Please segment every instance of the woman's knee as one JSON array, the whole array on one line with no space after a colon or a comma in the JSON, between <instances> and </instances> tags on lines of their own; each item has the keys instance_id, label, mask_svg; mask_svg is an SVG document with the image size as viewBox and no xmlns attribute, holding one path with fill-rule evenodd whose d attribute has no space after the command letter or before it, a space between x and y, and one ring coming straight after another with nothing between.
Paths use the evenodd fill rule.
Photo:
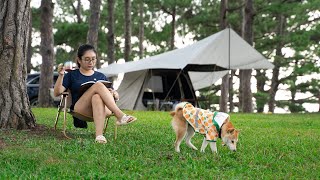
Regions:
<instances>
[{"instance_id":1,"label":"woman's knee","mask_svg":"<svg viewBox=\"0 0 320 180\"><path fill-rule=\"evenodd\" d=\"M94 88L95 90L102 91L107 90L106 86L102 83L101 82L97 82L91 87Z\"/></svg>"},{"instance_id":2,"label":"woman's knee","mask_svg":"<svg viewBox=\"0 0 320 180\"><path fill-rule=\"evenodd\" d=\"M94 94L91 99L92 99L92 104L98 104L102 103L103 105L103 102L100 95L98 94Z\"/></svg>"}]
</instances>

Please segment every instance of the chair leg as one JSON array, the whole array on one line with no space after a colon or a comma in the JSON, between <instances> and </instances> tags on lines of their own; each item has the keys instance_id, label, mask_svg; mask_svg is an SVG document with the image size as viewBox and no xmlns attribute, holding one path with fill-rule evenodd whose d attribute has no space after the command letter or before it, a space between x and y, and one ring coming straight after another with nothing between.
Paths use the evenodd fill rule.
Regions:
<instances>
[{"instance_id":1,"label":"chair leg","mask_svg":"<svg viewBox=\"0 0 320 180\"><path fill-rule=\"evenodd\" d=\"M56 116L55 121L54 130L56 130L57 124L59 119L60 113L60 112L59 110Z\"/></svg>"},{"instance_id":2,"label":"chair leg","mask_svg":"<svg viewBox=\"0 0 320 180\"><path fill-rule=\"evenodd\" d=\"M105 134L107 129L110 117L107 117L106 122L105 120L105 125L104 129L103 134Z\"/></svg>"},{"instance_id":3,"label":"chair leg","mask_svg":"<svg viewBox=\"0 0 320 180\"><path fill-rule=\"evenodd\" d=\"M59 118L61 110L61 108L64 102L64 99L61 99L61 100L58 107L58 112L56 116L54 128L56 130L57 125Z\"/></svg>"},{"instance_id":4,"label":"chair leg","mask_svg":"<svg viewBox=\"0 0 320 180\"><path fill-rule=\"evenodd\" d=\"M64 104L64 108L65 106L64 111L64 117L63 132L64 136L68 139L72 139L70 137L66 135L66 122L67 110L66 105L67 107L67 102L65 99Z\"/></svg>"},{"instance_id":5,"label":"chair leg","mask_svg":"<svg viewBox=\"0 0 320 180\"><path fill-rule=\"evenodd\" d=\"M117 138L117 126L119 126L115 124L114 136L114 140L118 139Z\"/></svg>"},{"instance_id":6,"label":"chair leg","mask_svg":"<svg viewBox=\"0 0 320 180\"><path fill-rule=\"evenodd\" d=\"M107 129L110 118L110 117L111 116L107 117L104 130L103 133L105 134ZM114 140L118 139L117 138L117 125L115 124L114 136Z\"/></svg>"}]
</instances>

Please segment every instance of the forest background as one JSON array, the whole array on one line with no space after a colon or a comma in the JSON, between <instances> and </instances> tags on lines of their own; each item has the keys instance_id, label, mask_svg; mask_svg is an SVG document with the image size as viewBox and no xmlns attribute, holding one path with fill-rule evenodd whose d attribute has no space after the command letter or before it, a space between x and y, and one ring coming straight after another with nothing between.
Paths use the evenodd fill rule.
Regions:
<instances>
[{"instance_id":1,"label":"forest background","mask_svg":"<svg viewBox=\"0 0 320 180\"><path fill-rule=\"evenodd\" d=\"M122 1L108 0L73 0L31 0L32 12L32 33L30 41L30 46L32 50L28 59L28 72L40 71L45 72L40 65L45 65L53 69L57 64L75 59L75 51L80 44L91 42L97 47L100 59L96 68L100 68L105 62L109 64L118 61L129 61L136 60L185 46L215 33L226 27L231 27L276 66L273 70L253 70L249 76L243 76L240 71L231 71L227 78L231 82L228 87L229 99L229 111L256 112L276 112L277 108L283 110L277 112L311 112L320 111L320 64L319 60L320 22L320 0L314 0L228 0L147 0L126 0ZM223 81L200 91L201 98L209 99L207 106L221 102L223 91ZM250 80L253 101L248 103L242 91L245 79ZM54 54L42 53L46 45L53 46ZM251 30L246 30L248 13L252 19ZM45 91L39 99L40 105L45 106ZM243 107L243 104L250 104L252 109ZM49 71L40 76L52 76ZM248 38L245 34L251 31L252 36ZM94 35L93 26L98 30ZM43 81L39 83L51 83Z\"/></svg>"}]
</instances>

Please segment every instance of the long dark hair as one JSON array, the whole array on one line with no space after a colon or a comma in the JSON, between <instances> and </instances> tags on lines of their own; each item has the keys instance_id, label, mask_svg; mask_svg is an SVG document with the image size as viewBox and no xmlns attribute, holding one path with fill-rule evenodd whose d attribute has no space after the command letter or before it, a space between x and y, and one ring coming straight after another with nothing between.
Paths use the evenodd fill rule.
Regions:
<instances>
[{"instance_id":1,"label":"long dark hair","mask_svg":"<svg viewBox=\"0 0 320 180\"><path fill-rule=\"evenodd\" d=\"M95 49L92 45L86 44L82 44L84 45L80 45L77 51L77 56L81 61L83 54L84 56L85 52L90 50L94 51L97 56L97 53ZM80 64L77 59L77 66L80 68L81 65Z\"/></svg>"}]
</instances>

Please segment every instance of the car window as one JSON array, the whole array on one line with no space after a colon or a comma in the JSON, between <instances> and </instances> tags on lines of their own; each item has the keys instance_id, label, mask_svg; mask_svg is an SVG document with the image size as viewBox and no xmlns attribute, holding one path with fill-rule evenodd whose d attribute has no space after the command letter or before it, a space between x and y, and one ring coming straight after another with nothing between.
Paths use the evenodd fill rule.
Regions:
<instances>
[{"instance_id":1,"label":"car window","mask_svg":"<svg viewBox=\"0 0 320 180\"><path fill-rule=\"evenodd\" d=\"M40 76L38 75L39 76L33 79L31 79L31 81L27 84L39 84L40 82ZM56 74L54 74L54 78L53 79L54 83L55 83L58 77L58 75Z\"/></svg>"},{"instance_id":2,"label":"car window","mask_svg":"<svg viewBox=\"0 0 320 180\"><path fill-rule=\"evenodd\" d=\"M38 74L28 74L27 77L26 82L28 82L34 78L40 75Z\"/></svg>"},{"instance_id":3,"label":"car window","mask_svg":"<svg viewBox=\"0 0 320 180\"><path fill-rule=\"evenodd\" d=\"M30 81L29 84L39 84L40 76L39 76L35 78Z\"/></svg>"}]
</instances>

